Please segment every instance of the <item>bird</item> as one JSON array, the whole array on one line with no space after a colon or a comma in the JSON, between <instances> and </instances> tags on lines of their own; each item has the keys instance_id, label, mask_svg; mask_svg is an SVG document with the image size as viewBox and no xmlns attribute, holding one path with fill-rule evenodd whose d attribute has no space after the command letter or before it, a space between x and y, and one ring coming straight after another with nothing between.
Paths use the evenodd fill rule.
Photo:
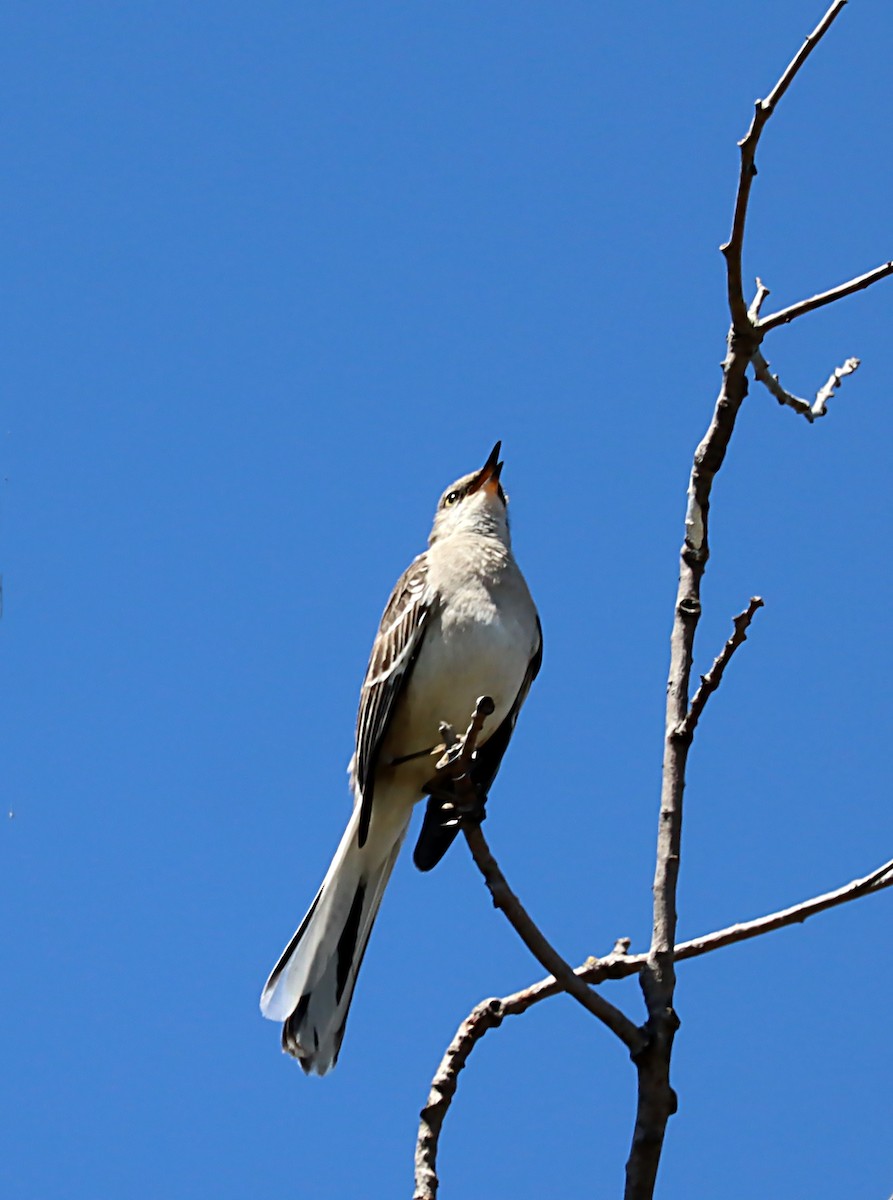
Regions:
<instances>
[{"instance_id":1,"label":"bird","mask_svg":"<svg viewBox=\"0 0 893 1200\"><path fill-rule=\"evenodd\" d=\"M306 1074L324 1075L337 1063L357 976L378 910L416 804L428 795L427 807L413 857L416 867L427 872L442 859L460 826L444 817L442 783L432 795L433 759L442 740L441 722L463 730L480 696L492 697L493 711L478 739L470 775L478 796L485 799L500 766L521 709L542 662L542 628L532 596L512 553L506 494L501 483L500 441L480 469L460 478L444 491L437 506L426 552L417 556L396 583L379 624L360 693L354 751L347 771L354 804L350 820L315 899L267 979L259 1002L263 1016L282 1023L282 1049L297 1059Z\"/></svg>"}]
</instances>

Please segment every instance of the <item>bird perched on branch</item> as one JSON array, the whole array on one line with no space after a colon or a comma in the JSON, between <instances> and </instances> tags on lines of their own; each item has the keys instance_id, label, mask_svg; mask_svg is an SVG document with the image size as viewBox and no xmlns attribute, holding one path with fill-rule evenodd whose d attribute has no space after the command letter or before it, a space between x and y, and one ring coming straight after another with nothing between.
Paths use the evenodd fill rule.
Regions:
<instances>
[{"instance_id":1,"label":"bird perched on branch","mask_svg":"<svg viewBox=\"0 0 893 1200\"><path fill-rule=\"evenodd\" d=\"M428 794L428 805L413 859L424 872L437 865L458 832L458 821L444 817L444 786L432 786L442 723L463 729L480 696L492 697L493 712L478 737L470 776L483 801L502 761L519 712L542 660L542 635L536 608L512 553L498 442L482 468L450 485L438 504L427 550L415 559L398 581L386 607L373 646L359 702L355 750L348 771L355 802L352 816L317 896L268 979L260 999L263 1016L283 1022L282 1048L299 1060L305 1072L326 1073L337 1061L356 979L383 893L406 833L414 805Z\"/></svg>"}]
</instances>

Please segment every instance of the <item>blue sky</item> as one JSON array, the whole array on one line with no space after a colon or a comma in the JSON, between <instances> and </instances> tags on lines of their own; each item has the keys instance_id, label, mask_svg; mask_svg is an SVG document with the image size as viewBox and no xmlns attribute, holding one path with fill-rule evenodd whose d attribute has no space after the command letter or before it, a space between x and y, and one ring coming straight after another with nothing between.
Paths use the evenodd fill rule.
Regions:
<instances>
[{"instance_id":1,"label":"blue sky","mask_svg":"<svg viewBox=\"0 0 893 1200\"><path fill-rule=\"evenodd\" d=\"M256 1009L262 981L317 887L348 814L346 778L357 692L377 619L397 574L423 546L438 493L503 439L517 550L544 620L546 659L491 799L488 835L512 882L556 945L575 962L627 935L640 950L648 940L668 642L688 468L716 394L727 323L721 255L737 173L736 138L823 8L813 0L738 4L331 4L11 4L2 17L6 259L7 396L2 432L3 623L2 1116L6 1194L22 1199L409 1196L417 1111L454 1027L479 998L512 991L541 974L491 905L461 845L428 877L399 862L362 973L340 1064L326 1080L305 1080ZM767 912L866 872L893 852L889 765L892 282L772 335L764 352L791 389L810 393L851 353L864 362L814 428L754 388L717 487L697 665L705 670L750 594L767 600L698 732L689 779L680 900L681 937ZM885 1195L891 1190L890 893L681 968L674 1080L681 1096L663 1161L660 1196ZM765 131L744 266L784 305L890 258L892 11L881 2L851 3ZM633 1114L634 1078L618 1043L563 997L489 1035L465 1076L442 1142L443 1196L619 1195ZM631 980L608 995L641 1014Z\"/></svg>"}]
</instances>

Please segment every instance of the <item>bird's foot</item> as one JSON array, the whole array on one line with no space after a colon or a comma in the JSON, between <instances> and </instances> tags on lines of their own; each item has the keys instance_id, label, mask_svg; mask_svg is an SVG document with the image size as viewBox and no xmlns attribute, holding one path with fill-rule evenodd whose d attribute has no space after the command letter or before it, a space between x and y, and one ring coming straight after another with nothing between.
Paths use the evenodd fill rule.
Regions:
<instances>
[{"instance_id":1,"label":"bird's foot","mask_svg":"<svg viewBox=\"0 0 893 1200\"><path fill-rule=\"evenodd\" d=\"M453 782L467 785L459 791L438 786L435 779L425 790L426 794L432 798L439 806L438 816L441 827L448 828L464 823L471 825L480 825L486 818L486 794L482 794L472 781L465 777L460 781Z\"/></svg>"},{"instance_id":2,"label":"bird's foot","mask_svg":"<svg viewBox=\"0 0 893 1200\"><path fill-rule=\"evenodd\" d=\"M463 824L480 825L486 817L485 807L486 795L470 775L475 758L476 744L485 720L494 712L494 701L487 695L478 699L470 724L464 735L460 737L449 723L441 722L438 729L443 742L431 752L437 756L434 776L424 790L439 806L439 821L443 828L451 828Z\"/></svg>"}]
</instances>

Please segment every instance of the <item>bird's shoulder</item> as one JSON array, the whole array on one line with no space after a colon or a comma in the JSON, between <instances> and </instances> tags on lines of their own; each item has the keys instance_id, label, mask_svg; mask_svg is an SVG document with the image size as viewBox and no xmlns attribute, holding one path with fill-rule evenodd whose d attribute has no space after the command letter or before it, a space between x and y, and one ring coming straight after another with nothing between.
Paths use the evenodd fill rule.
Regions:
<instances>
[{"instance_id":1,"label":"bird's shoulder","mask_svg":"<svg viewBox=\"0 0 893 1200\"><path fill-rule=\"evenodd\" d=\"M398 579L382 614L369 662L365 686L370 686L392 671L429 615L434 599L430 583L430 565L428 555L426 551L415 558Z\"/></svg>"}]
</instances>

